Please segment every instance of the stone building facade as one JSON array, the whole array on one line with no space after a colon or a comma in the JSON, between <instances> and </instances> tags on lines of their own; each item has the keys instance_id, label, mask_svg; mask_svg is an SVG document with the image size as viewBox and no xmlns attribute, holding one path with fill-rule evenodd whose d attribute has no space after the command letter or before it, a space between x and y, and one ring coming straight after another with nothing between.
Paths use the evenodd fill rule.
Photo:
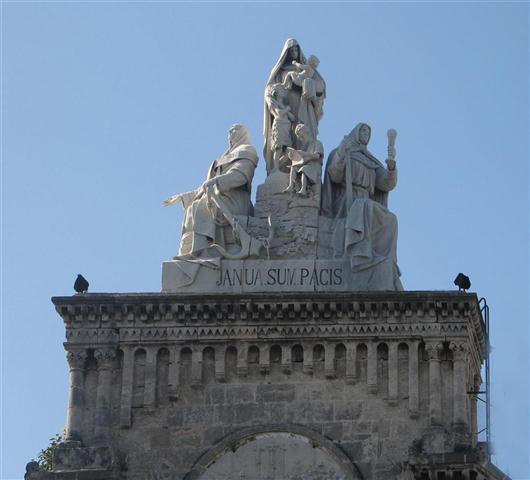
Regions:
<instances>
[{"instance_id":1,"label":"stone building facade","mask_svg":"<svg viewBox=\"0 0 530 480\"><path fill-rule=\"evenodd\" d=\"M457 292L376 292L359 294L315 293L221 295L137 294L84 294L52 299L66 326L66 348L70 374L67 441L56 451L53 472L33 471L29 464L27 479L126 479L130 480L225 479L356 479L482 480L508 478L490 463L487 447L477 441L477 392L481 384L481 367L486 354L487 340L476 294Z\"/></svg>"}]
</instances>

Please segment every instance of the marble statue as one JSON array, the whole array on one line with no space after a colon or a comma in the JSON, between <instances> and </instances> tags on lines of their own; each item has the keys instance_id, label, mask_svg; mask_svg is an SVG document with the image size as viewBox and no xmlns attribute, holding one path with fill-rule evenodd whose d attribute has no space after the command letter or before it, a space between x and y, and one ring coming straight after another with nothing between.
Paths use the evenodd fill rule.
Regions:
<instances>
[{"instance_id":1,"label":"marble statue","mask_svg":"<svg viewBox=\"0 0 530 480\"><path fill-rule=\"evenodd\" d=\"M259 155L250 143L248 132L242 125L235 125L229 130L229 149L210 166L207 179L197 190L172 196L163 205L183 204L185 212L178 255L163 264L163 292L298 292L403 290L397 260L397 219L387 208L388 193L396 186L397 179L395 139L398 132L389 129L386 166L369 152L371 129L362 122L329 155L323 176L324 147L318 137L318 127L322 114L327 85L319 71L320 62L316 55L305 56L297 40L287 39L266 84L264 98L264 153L267 175L263 183L257 186L255 202L251 202L251 186Z\"/></svg>"},{"instance_id":2,"label":"marble statue","mask_svg":"<svg viewBox=\"0 0 530 480\"><path fill-rule=\"evenodd\" d=\"M280 165L280 160L284 155L286 147L293 147L291 135L292 127L292 122L295 121L295 117L291 111L290 107L286 103L287 91L282 83L274 83L266 87L265 98L266 104L273 118L270 131L270 148L272 152L272 159L273 169Z\"/></svg>"},{"instance_id":3,"label":"marble statue","mask_svg":"<svg viewBox=\"0 0 530 480\"><path fill-rule=\"evenodd\" d=\"M260 241L250 236L242 225L252 213L253 208L250 196L251 192L251 185L258 159L257 151L250 143L250 138L247 130L243 125L237 124L230 128L228 137L229 147L222 156L211 164L206 181L195 191L177 194L165 200L162 205L169 206L180 202L186 209L182 230L179 252L174 259L178 261L185 277L184 281L193 281L199 266L203 265L218 266L220 257L235 259L245 258L252 255L257 255L262 245Z\"/></svg>"},{"instance_id":4,"label":"marble statue","mask_svg":"<svg viewBox=\"0 0 530 480\"><path fill-rule=\"evenodd\" d=\"M287 155L291 161L290 166L290 177L289 184L285 191L294 192L299 178L300 189L295 192L302 196L308 196L310 187L318 186L315 198L319 200L321 177L324 150L321 142L313 138L311 132L308 127L303 124L298 124L295 129L295 134L298 140L299 150L289 148Z\"/></svg>"},{"instance_id":5,"label":"marble statue","mask_svg":"<svg viewBox=\"0 0 530 480\"><path fill-rule=\"evenodd\" d=\"M391 266L392 277L387 279L388 283L387 288L380 289L401 290L400 273L397 264L397 218L387 208L388 193L397 185L397 171L395 157L395 147L389 143L388 150L387 168L367 149L371 134L371 129L367 124L359 123L349 135L345 136L339 147L330 153L326 167L322 196L322 214L335 219L332 241L334 256L348 256L352 272L359 272L374 268L379 264L386 261Z\"/></svg>"},{"instance_id":6,"label":"marble statue","mask_svg":"<svg viewBox=\"0 0 530 480\"><path fill-rule=\"evenodd\" d=\"M306 59L296 39L288 39L285 43L277 63L273 68L267 81L266 92L272 85L280 83L285 87L286 91L285 103L289 108L292 115L290 136L293 147L298 148L297 141L294 132L294 127L301 122L308 127L313 138L318 138L318 123L323 114L323 103L326 92L325 81L317 70L319 62L315 55L306 60ZM266 95L264 114L264 134L265 140L264 155L268 174L278 169L279 165L275 162L274 147L275 143L273 126L276 115L267 99L267 92Z\"/></svg>"}]
</instances>

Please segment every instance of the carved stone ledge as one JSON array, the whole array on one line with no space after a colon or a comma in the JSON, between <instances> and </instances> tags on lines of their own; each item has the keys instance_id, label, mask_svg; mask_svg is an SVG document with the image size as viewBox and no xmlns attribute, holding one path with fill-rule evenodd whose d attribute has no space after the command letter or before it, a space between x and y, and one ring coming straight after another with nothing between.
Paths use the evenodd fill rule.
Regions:
<instances>
[{"instance_id":1,"label":"carved stone ledge","mask_svg":"<svg viewBox=\"0 0 530 480\"><path fill-rule=\"evenodd\" d=\"M453 292L373 292L369 293L297 293L270 295L260 294L228 295L131 294L87 294L82 297L56 297L52 299L57 311L66 323L98 323L100 328L116 322L124 324L131 322L146 324L169 321L188 322L200 321L213 322L219 321L256 320L314 319L323 320L335 318L354 319L405 319L413 316L442 322L445 318L466 318L477 313L476 295Z\"/></svg>"}]
</instances>

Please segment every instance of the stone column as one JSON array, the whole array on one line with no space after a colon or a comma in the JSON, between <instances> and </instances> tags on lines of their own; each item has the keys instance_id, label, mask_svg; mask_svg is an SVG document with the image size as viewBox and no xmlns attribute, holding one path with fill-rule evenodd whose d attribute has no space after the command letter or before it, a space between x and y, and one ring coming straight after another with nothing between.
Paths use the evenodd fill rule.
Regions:
<instances>
[{"instance_id":1,"label":"stone column","mask_svg":"<svg viewBox=\"0 0 530 480\"><path fill-rule=\"evenodd\" d=\"M389 405L398 405L398 384L399 380L398 375L398 342L394 341L392 342L388 342L388 401Z\"/></svg>"},{"instance_id":2,"label":"stone column","mask_svg":"<svg viewBox=\"0 0 530 480\"><path fill-rule=\"evenodd\" d=\"M259 361L260 372L265 374L270 372L270 345L266 343L262 343L260 346L260 363Z\"/></svg>"},{"instance_id":3,"label":"stone column","mask_svg":"<svg viewBox=\"0 0 530 480\"><path fill-rule=\"evenodd\" d=\"M132 400L134 372L134 348L129 346L123 348L124 357L123 355L122 378L121 398L120 407L120 426L123 428L129 428L131 425Z\"/></svg>"},{"instance_id":4,"label":"stone column","mask_svg":"<svg viewBox=\"0 0 530 480\"><path fill-rule=\"evenodd\" d=\"M292 371L292 350L291 352L292 346L289 344L281 344L281 368L284 374L290 374Z\"/></svg>"},{"instance_id":5,"label":"stone column","mask_svg":"<svg viewBox=\"0 0 530 480\"><path fill-rule=\"evenodd\" d=\"M168 383L168 392L169 400L172 401L178 400L179 374L179 347L176 345L169 349L169 360ZM216 359L217 357L217 351L216 353Z\"/></svg>"},{"instance_id":6,"label":"stone column","mask_svg":"<svg viewBox=\"0 0 530 480\"><path fill-rule=\"evenodd\" d=\"M191 380L192 386L196 387L202 384L202 348L198 345L192 349L192 358L191 373L192 377Z\"/></svg>"},{"instance_id":7,"label":"stone column","mask_svg":"<svg viewBox=\"0 0 530 480\"><path fill-rule=\"evenodd\" d=\"M216 381L221 382L226 382L225 365L225 357L226 353L225 351L225 347L221 345L215 348L215 377ZM261 360L261 354L260 357Z\"/></svg>"},{"instance_id":8,"label":"stone column","mask_svg":"<svg viewBox=\"0 0 530 480\"><path fill-rule=\"evenodd\" d=\"M237 351L237 361L236 368L237 376L242 377L246 377L248 374L248 345L245 343L241 343Z\"/></svg>"},{"instance_id":9,"label":"stone column","mask_svg":"<svg viewBox=\"0 0 530 480\"><path fill-rule=\"evenodd\" d=\"M303 346L303 372L307 374L313 374L314 369L313 366L313 349L314 347L312 343L304 343Z\"/></svg>"},{"instance_id":10,"label":"stone column","mask_svg":"<svg viewBox=\"0 0 530 480\"><path fill-rule=\"evenodd\" d=\"M98 372L98 382L96 396L95 427L95 434L96 440L100 443L109 443L111 431L111 402L112 370L116 356L116 348L100 348L95 351L94 356L97 362Z\"/></svg>"},{"instance_id":11,"label":"stone column","mask_svg":"<svg viewBox=\"0 0 530 480\"><path fill-rule=\"evenodd\" d=\"M378 389L377 380L377 344L374 342L367 342L367 384L368 392L373 393L377 393Z\"/></svg>"},{"instance_id":12,"label":"stone column","mask_svg":"<svg viewBox=\"0 0 530 480\"><path fill-rule=\"evenodd\" d=\"M346 342L346 382L350 384L354 384L358 381L357 375L356 354L357 344L354 342Z\"/></svg>"},{"instance_id":13,"label":"stone column","mask_svg":"<svg viewBox=\"0 0 530 480\"><path fill-rule=\"evenodd\" d=\"M480 375L476 374L475 373L473 381L473 392L476 392L471 396L470 415L470 427L472 434L472 445L476 446L478 442L478 429L477 406L477 397L480 390L481 384L481 380Z\"/></svg>"},{"instance_id":14,"label":"stone column","mask_svg":"<svg viewBox=\"0 0 530 480\"><path fill-rule=\"evenodd\" d=\"M429 361L429 416L431 425L442 426L442 395L441 372L441 353L443 349L443 344L440 342L428 342L425 346Z\"/></svg>"},{"instance_id":15,"label":"stone column","mask_svg":"<svg viewBox=\"0 0 530 480\"><path fill-rule=\"evenodd\" d=\"M154 410L156 406L156 381L157 375L156 371L157 367L157 357L158 347L145 347L146 353L145 378L144 387L144 407L149 410Z\"/></svg>"},{"instance_id":16,"label":"stone column","mask_svg":"<svg viewBox=\"0 0 530 480\"><path fill-rule=\"evenodd\" d=\"M409 414L411 418L415 418L419 416L419 377L418 354L418 350L419 342L415 341L408 343L409 366L408 371L409 401Z\"/></svg>"},{"instance_id":17,"label":"stone column","mask_svg":"<svg viewBox=\"0 0 530 480\"><path fill-rule=\"evenodd\" d=\"M72 348L68 348L67 353L67 359L69 367L69 374L70 378L67 417L66 436L67 441L73 442L82 440L81 433L83 417L84 400L84 380L85 366L87 357L87 353L86 349Z\"/></svg>"},{"instance_id":18,"label":"stone column","mask_svg":"<svg viewBox=\"0 0 530 480\"><path fill-rule=\"evenodd\" d=\"M326 378L335 378L336 374L335 369L335 345L327 343L325 345L325 355L324 370Z\"/></svg>"},{"instance_id":19,"label":"stone column","mask_svg":"<svg viewBox=\"0 0 530 480\"><path fill-rule=\"evenodd\" d=\"M450 347L453 353L453 425L468 425L467 400L467 391L466 368L467 352L468 350L466 342L451 342Z\"/></svg>"}]
</instances>

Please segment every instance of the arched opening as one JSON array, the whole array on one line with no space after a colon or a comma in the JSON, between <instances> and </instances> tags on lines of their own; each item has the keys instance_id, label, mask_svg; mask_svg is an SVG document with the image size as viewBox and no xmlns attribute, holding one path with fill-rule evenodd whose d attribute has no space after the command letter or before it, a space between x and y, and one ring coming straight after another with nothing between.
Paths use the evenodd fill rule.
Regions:
<instances>
[{"instance_id":1,"label":"arched opening","mask_svg":"<svg viewBox=\"0 0 530 480\"><path fill-rule=\"evenodd\" d=\"M351 480L363 480L361 473L344 452L322 435L305 427L292 425L283 426L267 426L245 429L227 437L198 459L192 469L183 479L188 480L217 480L223 478L232 478L234 472L238 472L238 477L259 480L287 478L321 478Z\"/></svg>"}]
</instances>

